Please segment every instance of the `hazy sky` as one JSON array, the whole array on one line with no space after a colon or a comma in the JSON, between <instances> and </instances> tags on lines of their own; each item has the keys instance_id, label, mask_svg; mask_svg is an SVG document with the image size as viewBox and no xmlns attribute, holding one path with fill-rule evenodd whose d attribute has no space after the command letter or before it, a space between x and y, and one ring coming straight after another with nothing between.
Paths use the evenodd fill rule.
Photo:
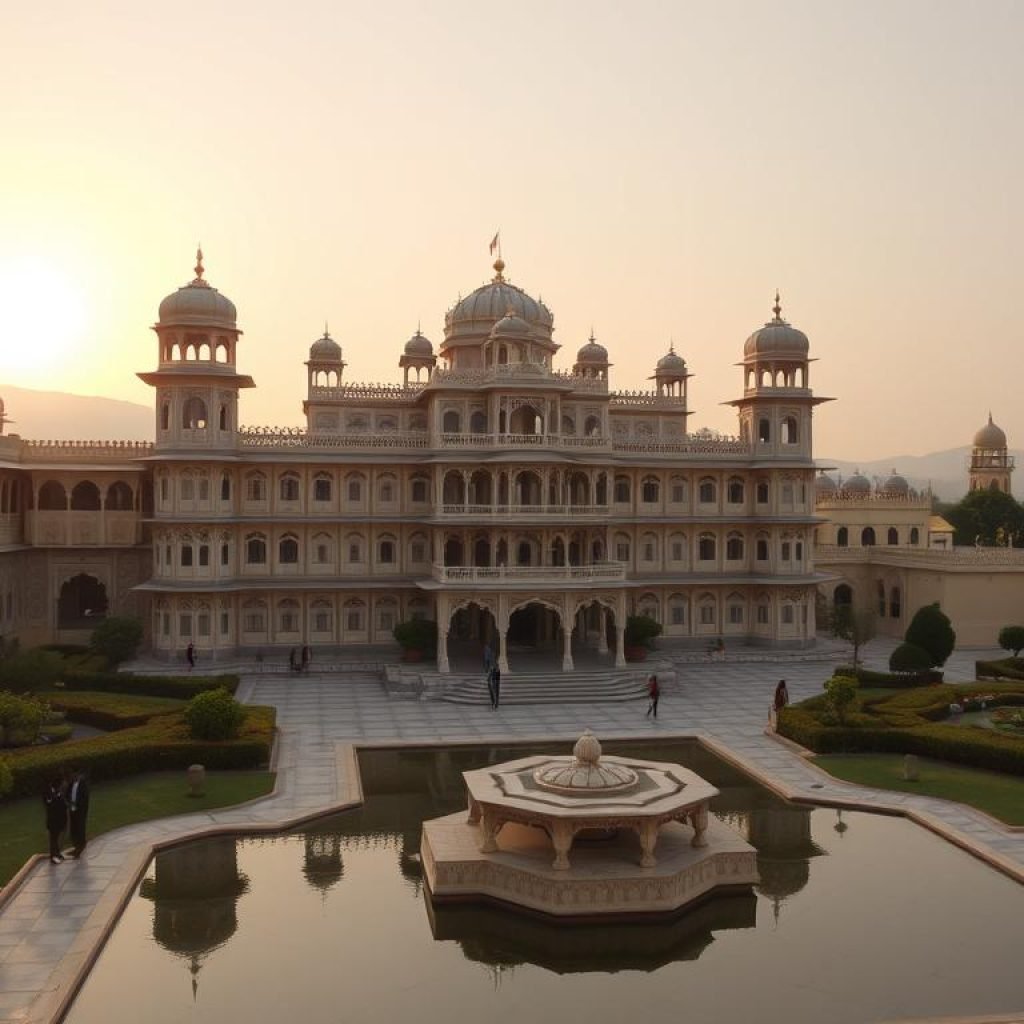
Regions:
<instances>
[{"instance_id":1,"label":"hazy sky","mask_svg":"<svg viewBox=\"0 0 1024 1024\"><path fill-rule=\"evenodd\" d=\"M243 397L243 423L300 423L308 348L328 319L353 381L398 380L398 355L418 323L437 346L448 306L491 276L488 242L500 226L508 278L551 306L566 368L592 327L611 355L614 387L640 388L671 339L690 364L693 424L735 433L735 413L719 404L739 394L742 341L767 318L778 285L786 316L811 337L814 391L840 399L817 412L816 452L846 459L917 453L968 443L990 408L1014 445L1024 443L1020 390L1024 69L1024 3L860 2L408 2L68 3L8 5L0 43L0 382L150 401L134 372L156 366L154 323L160 298L191 279L196 242L203 242L208 280L235 301L244 332L238 363L259 385Z\"/></svg>"}]
</instances>

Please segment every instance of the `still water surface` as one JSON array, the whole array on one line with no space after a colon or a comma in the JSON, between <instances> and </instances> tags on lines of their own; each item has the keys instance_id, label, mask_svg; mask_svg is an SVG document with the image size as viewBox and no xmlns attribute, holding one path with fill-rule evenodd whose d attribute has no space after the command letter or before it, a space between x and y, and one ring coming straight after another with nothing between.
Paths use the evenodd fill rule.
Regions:
<instances>
[{"instance_id":1,"label":"still water surface","mask_svg":"<svg viewBox=\"0 0 1024 1024\"><path fill-rule=\"evenodd\" d=\"M936 1015L947 1016L1024 1011L1024 971L1019 967L1024 929L1024 888L922 829L900 819L788 805L692 743L606 744L606 751L684 763L723 791L711 809L757 846L762 882L753 895L715 899L672 924L560 928L497 909L465 907L429 911L417 863L421 820L464 807L463 770L524 755L521 747L368 751L360 755L366 805L282 837L207 840L158 855L66 1019L71 1024L107 1024L112 1019L162 1024L241 1022L248 1024L314 1024L477 1021L499 1024L587 1019L588 1024L740 1022L864 1022ZM561 751L532 744L530 752Z\"/></svg>"}]
</instances>

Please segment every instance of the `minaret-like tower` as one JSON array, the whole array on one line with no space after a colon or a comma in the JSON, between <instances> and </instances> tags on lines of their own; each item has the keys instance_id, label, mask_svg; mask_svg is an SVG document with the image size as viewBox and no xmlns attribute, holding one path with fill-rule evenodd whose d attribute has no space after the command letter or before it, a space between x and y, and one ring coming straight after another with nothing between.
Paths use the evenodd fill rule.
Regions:
<instances>
[{"instance_id":1,"label":"minaret-like tower","mask_svg":"<svg viewBox=\"0 0 1024 1024\"><path fill-rule=\"evenodd\" d=\"M984 490L1000 491L1007 494L1011 493L1011 479L1015 459L1008 454L1007 438L1004 431L994 423L990 412L987 424L977 431L974 437L969 472L969 491Z\"/></svg>"},{"instance_id":2,"label":"minaret-like tower","mask_svg":"<svg viewBox=\"0 0 1024 1024\"><path fill-rule=\"evenodd\" d=\"M738 408L740 436L750 442L755 455L786 457L798 460L810 460L812 453L812 411L814 406L832 399L813 396L809 383L809 342L806 335L782 319L779 295L776 291L773 319L751 335L745 343L743 360L744 388L743 397L728 403Z\"/></svg>"},{"instance_id":3,"label":"minaret-like tower","mask_svg":"<svg viewBox=\"0 0 1024 1024\"><path fill-rule=\"evenodd\" d=\"M237 327L235 305L204 280L203 253L199 249L194 280L165 298L160 304L158 322L152 327L158 336L158 370L137 375L156 389L156 449L226 449L236 447L238 420L238 394L240 389L254 386L253 378L236 373L236 351L241 332Z\"/></svg>"},{"instance_id":4,"label":"minaret-like tower","mask_svg":"<svg viewBox=\"0 0 1024 1024\"><path fill-rule=\"evenodd\" d=\"M407 388L410 383L410 372L414 372L414 384L427 383L430 378L437 363L437 358L434 354L432 343L422 333L419 325L416 332L406 343L398 365L403 371L403 383Z\"/></svg>"}]
</instances>

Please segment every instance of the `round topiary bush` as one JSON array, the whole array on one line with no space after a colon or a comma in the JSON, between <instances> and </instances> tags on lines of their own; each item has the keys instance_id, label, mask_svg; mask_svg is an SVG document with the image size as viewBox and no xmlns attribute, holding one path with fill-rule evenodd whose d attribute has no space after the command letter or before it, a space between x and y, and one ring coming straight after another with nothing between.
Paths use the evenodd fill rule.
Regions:
<instances>
[{"instance_id":1,"label":"round topiary bush","mask_svg":"<svg viewBox=\"0 0 1024 1024\"><path fill-rule=\"evenodd\" d=\"M828 679L824 685L828 709L839 725L845 725L847 713L855 709L858 693L858 685L856 680L846 676L837 676Z\"/></svg>"},{"instance_id":2,"label":"round topiary bush","mask_svg":"<svg viewBox=\"0 0 1024 1024\"><path fill-rule=\"evenodd\" d=\"M246 714L242 706L227 690L217 689L198 694L189 703L184 713L184 717L193 739L208 740L227 740L237 736Z\"/></svg>"},{"instance_id":3,"label":"round topiary bush","mask_svg":"<svg viewBox=\"0 0 1024 1024\"><path fill-rule=\"evenodd\" d=\"M889 658L889 667L891 671L903 673L920 673L927 672L931 667L931 657L928 652L912 643L904 642L895 648Z\"/></svg>"},{"instance_id":4,"label":"round topiary bush","mask_svg":"<svg viewBox=\"0 0 1024 1024\"><path fill-rule=\"evenodd\" d=\"M941 610L939 603L935 602L919 609L915 614L905 634L905 641L924 650L931 657L930 666L943 666L954 649L956 637L949 618Z\"/></svg>"},{"instance_id":5,"label":"round topiary bush","mask_svg":"<svg viewBox=\"0 0 1024 1024\"><path fill-rule=\"evenodd\" d=\"M0 691L0 743L9 746L29 746L38 740L41 727L47 716L48 705L30 696L18 696L12 693Z\"/></svg>"}]
</instances>

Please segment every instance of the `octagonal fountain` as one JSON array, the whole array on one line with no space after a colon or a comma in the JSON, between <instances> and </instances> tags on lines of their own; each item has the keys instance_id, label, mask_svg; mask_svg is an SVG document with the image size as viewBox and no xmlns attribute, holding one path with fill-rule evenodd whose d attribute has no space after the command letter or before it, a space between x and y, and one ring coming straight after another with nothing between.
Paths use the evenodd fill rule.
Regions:
<instances>
[{"instance_id":1,"label":"octagonal fountain","mask_svg":"<svg viewBox=\"0 0 1024 1024\"><path fill-rule=\"evenodd\" d=\"M469 812L428 820L422 825L421 856L427 883L433 901L492 900L557 916L628 915L674 913L720 889L747 889L758 882L755 850L732 829L708 816L708 805L719 791L693 772L676 764L602 755L599 740L588 730L576 743L572 756L533 756L463 773L468 792Z\"/></svg>"}]
</instances>

